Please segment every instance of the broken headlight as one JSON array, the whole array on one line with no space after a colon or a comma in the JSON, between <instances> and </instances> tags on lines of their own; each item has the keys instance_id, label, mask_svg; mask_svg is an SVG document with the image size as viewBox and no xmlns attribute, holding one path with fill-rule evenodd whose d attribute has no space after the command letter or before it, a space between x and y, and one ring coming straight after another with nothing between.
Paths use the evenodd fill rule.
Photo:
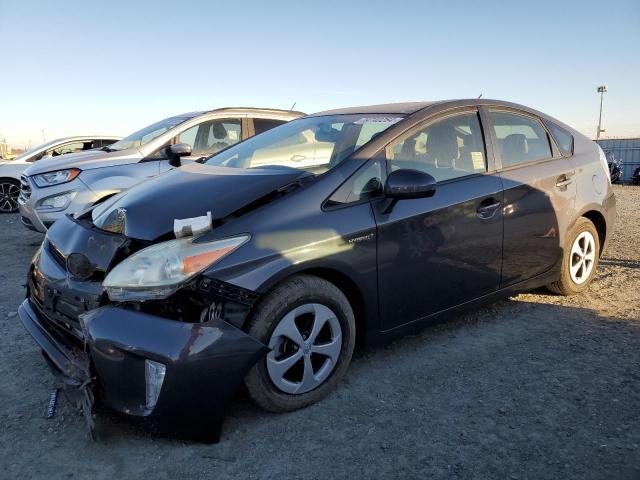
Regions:
<instances>
[{"instance_id":1,"label":"broken headlight","mask_svg":"<svg viewBox=\"0 0 640 480\"><path fill-rule=\"evenodd\" d=\"M165 298L177 291L182 285L241 246L250 238L247 234L242 236L206 242L195 243L196 238L190 237L163 242L146 248L130 256L114 267L104 280L103 285L111 301L139 301Z\"/></svg>"}]
</instances>

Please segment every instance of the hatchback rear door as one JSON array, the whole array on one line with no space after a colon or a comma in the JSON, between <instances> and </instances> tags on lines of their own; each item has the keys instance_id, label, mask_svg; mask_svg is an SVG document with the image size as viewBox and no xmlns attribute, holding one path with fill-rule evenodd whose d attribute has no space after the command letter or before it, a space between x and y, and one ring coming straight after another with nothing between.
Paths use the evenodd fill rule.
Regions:
<instances>
[{"instance_id":1,"label":"hatchback rear door","mask_svg":"<svg viewBox=\"0 0 640 480\"><path fill-rule=\"evenodd\" d=\"M497 290L500 282L502 254L502 186L499 175L487 173L487 154L478 109L463 110L419 124L392 142L386 148L387 169L411 168L427 172L439 180L434 197L399 201L390 213L383 213L384 200L373 203L378 231L378 279L382 329L386 330L477 298Z\"/></svg>"}]
</instances>

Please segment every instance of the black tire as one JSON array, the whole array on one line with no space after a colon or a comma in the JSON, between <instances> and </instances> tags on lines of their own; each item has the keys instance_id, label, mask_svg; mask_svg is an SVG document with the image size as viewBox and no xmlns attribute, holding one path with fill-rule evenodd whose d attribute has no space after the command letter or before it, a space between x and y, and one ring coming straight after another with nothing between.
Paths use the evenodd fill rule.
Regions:
<instances>
[{"instance_id":1,"label":"black tire","mask_svg":"<svg viewBox=\"0 0 640 480\"><path fill-rule=\"evenodd\" d=\"M556 281L546 286L549 290L560 295L569 296L580 293L588 289L596 273L599 264L600 242L597 230L592 222L584 217L580 217L568 234L564 250L560 278ZM595 242L595 257L593 267L588 277L583 283L577 284L571 277L570 271L571 251L574 242L579 235L585 231L591 233Z\"/></svg>"},{"instance_id":2,"label":"black tire","mask_svg":"<svg viewBox=\"0 0 640 480\"><path fill-rule=\"evenodd\" d=\"M8 178L2 178L0 181L0 213L14 213L19 210L17 200L20 189L20 182L14 179Z\"/></svg>"},{"instance_id":3,"label":"black tire","mask_svg":"<svg viewBox=\"0 0 640 480\"><path fill-rule=\"evenodd\" d=\"M249 322L247 330L251 336L268 345L273 332L282 318L296 307L309 303L318 303L330 308L335 314L340 325L342 336L341 350L337 361L329 376L319 386L305 393L297 394L285 393L272 382L267 369L267 358L262 358L245 376L245 385L252 400L260 407L271 412L284 412L296 410L317 402L330 393L344 376L351 360L355 343L355 320L351 305L341 290L326 280L310 275L298 275L290 278L270 291L261 301L255 310Z\"/></svg>"}]
</instances>

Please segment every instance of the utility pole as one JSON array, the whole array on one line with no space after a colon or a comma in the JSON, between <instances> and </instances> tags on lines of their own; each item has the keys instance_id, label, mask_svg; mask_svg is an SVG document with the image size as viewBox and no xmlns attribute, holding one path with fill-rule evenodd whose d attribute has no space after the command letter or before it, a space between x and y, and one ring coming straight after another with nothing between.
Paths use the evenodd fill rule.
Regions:
<instances>
[{"instance_id":1,"label":"utility pole","mask_svg":"<svg viewBox=\"0 0 640 480\"><path fill-rule=\"evenodd\" d=\"M46 143L45 135L44 130L45 129L41 129L43 141L43 143Z\"/></svg>"},{"instance_id":2,"label":"utility pole","mask_svg":"<svg viewBox=\"0 0 640 480\"><path fill-rule=\"evenodd\" d=\"M604 131L606 130L601 128L602 113L603 103L603 99L604 93L608 91L607 87L606 85L602 85L597 88L597 92L600 93L601 97L600 102L600 108L598 125L597 130L596 139L599 139L601 133L606 132Z\"/></svg>"}]
</instances>

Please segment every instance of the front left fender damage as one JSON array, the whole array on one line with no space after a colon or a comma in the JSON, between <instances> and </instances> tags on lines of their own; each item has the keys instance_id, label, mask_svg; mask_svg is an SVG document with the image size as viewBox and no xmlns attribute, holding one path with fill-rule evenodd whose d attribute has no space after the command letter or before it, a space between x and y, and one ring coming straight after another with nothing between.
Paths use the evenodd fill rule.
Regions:
<instances>
[{"instance_id":1,"label":"front left fender damage","mask_svg":"<svg viewBox=\"0 0 640 480\"><path fill-rule=\"evenodd\" d=\"M219 441L221 429L227 407L249 369L268 351L268 347L222 319L214 318L202 323L188 323L167 319L121 306L104 306L80 316L81 327L84 335L85 362L72 361L73 355L83 354L54 334L26 300L20 308L20 318L44 352L53 368L67 378L72 378L74 386L90 384L97 389L104 404L125 414L144 418L144 423L161 432L184 438L214 442ZM147 403L146 360L162 364L166 368L156 404L151 406ZM86 367L90 362L92 373Z\"/></svg>"}]
</instances>

